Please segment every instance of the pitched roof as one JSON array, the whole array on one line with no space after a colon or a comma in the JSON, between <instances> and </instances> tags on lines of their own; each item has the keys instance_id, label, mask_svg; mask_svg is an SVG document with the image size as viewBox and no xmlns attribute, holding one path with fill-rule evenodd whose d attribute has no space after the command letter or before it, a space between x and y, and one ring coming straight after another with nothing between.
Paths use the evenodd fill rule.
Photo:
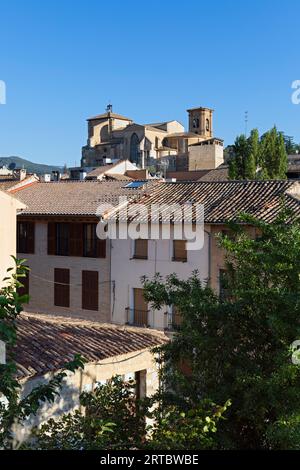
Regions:
<instances>
[{"instance_id":1,"label":"pitched roof","mask_svg":"<svg viewBox=\"0 0 300 470\"><path fill-rule=\"evenodd\" d=\"M118 205L120 196L126 196L131 199L136 197L142 194L147 184L139 188L126 188L126 182L122 181L67 181L43 183L38 182L28 187L21 188L15 193L16 197L26 205L27 209L23 211L21 215L60 215L89 216L95 216L99 205L103 203L107 203L113 205Z\"/></svg>"},{"instance_id":2,"label":"pitched roof","mask_svg":"<svg viewBox=\"0 0 300 470\"><path fill-rule=\"evenodd\" d=\"M199 181L227 181L228 179L228 165L221 165L213 170L209 170L206 174L199 178Z\"/></svg>"},{"instance_id":3,"label":"pitched roof","mask_svg":"<svg viewBox=\"0 0 300 470\"><path fill-rule=\"evenodd\" d=\"M6 176L0 176L0 190L12 192L20 187L22 187L33 183L38 181L40 179L35 175L30 175L26 176L23 180L20 181L20 180L17 176L13 175L8 175Z\"/></svg>"},{"instance_id":4,"label":"pitched roof","mask_svg":"<svg viewBox=\"0 0 300 470\"><path fill-rule=\"evenodd\" d=\"M177 181L193 181L202 179L203 176L207 174L211 170L194 170L190 171L167 171L167 178L176 178Z\"/></svg>"},{"instance_id":5,"label":"pitched roof","mask_svg":"<svg viewBox=\"0 0 300 470\"><path fill-rule=\"evenodd\" d=\"M87 174L87 178L91 177L95 177L99 176L103 174L107 171L111 170L111 169L116 167L120 162L121 164L121 159L113 164L109 164L100 166L95 168L89 172Z\"/></svg>"},{"instance_id":6,"label":"pitched roof","mask_svg":"<svg viewBox=\"0 0 300 470\"><path fill-rule=\"evenodd\" d=\"M96 362L119 355L141 351L164 343L168 340L163 333L153 330L93 322L55 317L50 317L45 315L22 313L17 320L17 343L13 350L14 357L16 358L19 379L42 375L48 372L60 370L65 363L73 359L74 354L80 354L89 362Z\"/></svg>"},{"instance_id":7,"label":"pitched roof","mask_svg":"<svg viewBox=\"0 0 300 470\"><path fill-rule=\"evenodd\" d=\"M274 180L270 181L233 181L211 182L202 181L192 182L158 183L152 187L149 193L144 195L139 201L140 204L144 204L148 210L147 216L137 218L140 221L147 221L151 214L151 205L154 204L177 204L181 205L187 203L204 204L204 215L206 223L225 223L231 220L237 220L238 216L241 212L245 212L268 222L273 222L278 214L282 205L282 200L286 202L286 207L292 209L298 217L300 214L300 200L295 193L300 193L300 184L291 180ZM152 218L159 214L157 211L152 213ZM172 220L176 220L176 216Z\"/></svg>"},{"instance_id":8,"label":"pitched roof","mask_svg":"<svg viewBox=\"0 0 300 470\"><path fill-rule=\"evenodd\" d=\"M88 121L95 120L99 120L112 118L122 120L131 121L132 123L132 119L125 117L125 116L110 112L106 112L106 113L101 114L91 117L87 119Z\"/></svg>"}]
</instances>

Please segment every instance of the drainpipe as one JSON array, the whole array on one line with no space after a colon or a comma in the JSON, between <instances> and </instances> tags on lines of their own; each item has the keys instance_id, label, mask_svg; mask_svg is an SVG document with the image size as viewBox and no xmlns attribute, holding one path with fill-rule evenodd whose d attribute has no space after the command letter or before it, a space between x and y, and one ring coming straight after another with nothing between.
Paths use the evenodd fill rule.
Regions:
<instances>
[{"instance_id":1,"label":"drainpipe","mask_svg":"<svg viewBox=\"0 0 300 470\"><path fill-rule=\"evenodd\" d=\"M4 365L5 363L6 365L6 346L5 341L4 343L1 339L0 342L0 364Z\"/></svg>"}]
</instances>

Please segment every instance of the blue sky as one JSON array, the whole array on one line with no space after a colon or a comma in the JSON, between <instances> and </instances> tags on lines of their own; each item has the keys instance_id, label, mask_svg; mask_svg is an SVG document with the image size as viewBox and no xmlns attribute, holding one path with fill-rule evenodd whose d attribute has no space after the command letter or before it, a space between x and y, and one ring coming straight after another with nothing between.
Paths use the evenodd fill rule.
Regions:
<instances>
[{"instance_id":1,"label":"blue sky","mask_svg":"<svg viewBox=\"0 0 300 470\"><path fill-rule=\"evenodd\" d=\"M73 165L80 162L81 147L87 141L86 118L103 111L110 99L115 111L142 123L176 119L187 125L186 108L199 105L215 108L214 125L215 135L224 138L226 144L232 143L236 135L244 131L244 111L249 111L249 128L258 127L261 133L274 124L300 142L300 107L291 103L291 83L300 78L300 51L299 32L300 2L296 0L221 0L171 0L159 1L115 0L111 2L88 0L42 0L2 0L0 6L0 37L1 43L0 66L0 79L5 81L7 88L7 105L0 105L0 156L18 155L36 162Z\"/></svg>"}]
</instances>

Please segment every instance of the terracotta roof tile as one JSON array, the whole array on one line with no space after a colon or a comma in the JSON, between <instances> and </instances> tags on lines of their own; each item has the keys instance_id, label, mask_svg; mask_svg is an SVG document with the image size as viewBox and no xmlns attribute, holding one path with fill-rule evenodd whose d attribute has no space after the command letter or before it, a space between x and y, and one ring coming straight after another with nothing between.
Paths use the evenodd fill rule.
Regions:
<instances>
[{"instance_id":1,"label":"terracotta roof tile","mask_svg":"<svg viewBox=\"0 0 300 470\"><path fill-rule=\"evenodd\" d=\"M135 198L141 195L144 190L144 186L136 189L126 188L127 181L65 181L61 182L42 183L38 182L28 187L22 188L15 193L18 199L26 205L27 209L21 215L54 215L95 216L98 206L103 203L108 203L114 206L118 204L120 196L126 196L129 198Z\"/></svg>"},{"instance_id":2,"label":"terracotta roof tile","mask_svg":"<svg viewBox=\"0 0 300 470\"><path fill-rule=\"evenodd\" d=\"M161 332L154 330L100 323L27 313L22 313L17 320L17 344L12 351L17 363L19 379L41 375L51 371L56 371L60 369L77 354L81 354L89 362L96 362L119 355L136 352L155 347L167 341L166 336Z\"/></svg>"},{"instance_id":3,"label":"terracotta roof tile","mask_svg":"<svg viewBox=\"0 0 300 470\"><path fill-rule=\"evenodd\" d=\"M232 220L236 220L238 216L241 212L246 212L262 220L269 222L274 221L282 206L283 199L285 201L286 207L292 209L298 217L300 214L300 201L295 194L300 192L300 184L292 180L273 180L271 181L233 181L211 182L202 181L192 182L158 183L153 187L149 193L144 195L138 202L147 206L149 218L151 214L150 209L152 204L177 204L181 205L190 202L196 203L204 205L204 214L206 223L223 223ZM139 221L146 221L148 217L145 214L144 218L140 216ZM155 220L157 213L153 213L152 216ZM176 213L173 219L176 220Z\"/></svg>"}]
</instances>

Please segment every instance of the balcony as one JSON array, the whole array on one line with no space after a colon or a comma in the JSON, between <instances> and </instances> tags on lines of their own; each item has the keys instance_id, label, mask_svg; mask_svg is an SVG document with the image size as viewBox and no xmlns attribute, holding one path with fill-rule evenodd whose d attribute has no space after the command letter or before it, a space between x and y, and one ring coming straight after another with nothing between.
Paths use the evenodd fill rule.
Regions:
<instances>
[{"instance_id":1,"label":"balcony","mask_svg":"<svg viewBox=\"0 0 300 470\"><path fill-rule=\"evenodd\" d=\"M127 324L128 324L141 327L149 327L149 310L142 310L126 308L127 318Z\"/></svg>"},{"instance_id":2,"label":"balcony","mask_svg":"<svg viewBox=\"0 0 300 470\"><path fill-rule=\"evenodd\" d=\"M170 332L174 332L179 330L181 326L182 322L182 317L180 313L176 312L166 312L165 314L167 318L167 323L166 330Z\"/></svg>"}]
</instances>

